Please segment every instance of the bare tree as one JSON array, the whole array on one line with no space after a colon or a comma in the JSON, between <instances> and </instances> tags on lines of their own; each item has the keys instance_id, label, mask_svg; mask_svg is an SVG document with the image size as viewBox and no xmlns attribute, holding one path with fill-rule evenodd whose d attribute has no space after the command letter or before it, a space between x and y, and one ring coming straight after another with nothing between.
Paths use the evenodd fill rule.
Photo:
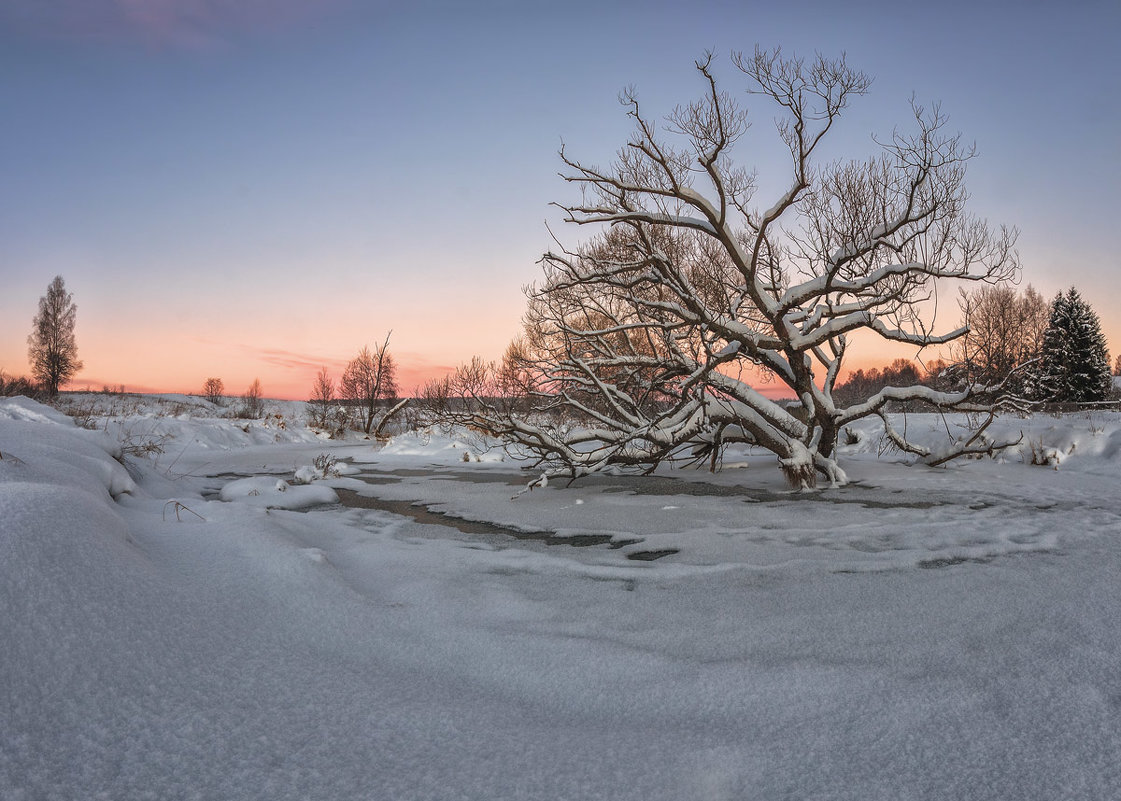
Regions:
<instances>
[{"instance_id":1,"label":"bare tree","mask_svg":"<svg viewBox=\"0 0 1121 801\"><path fill-rule=\"evenodd\" d=\"M1116 376L1121 376L1121 354L1117 355L1114 365L1113 374Z\"/></svg>"},{"instance_id":2,"label":"bare tree","mask_svg":"<svg viewBox=\"0 0 1121 801\"><path fill-rule=\"evenodd\" d=\"M56 396L61 385L74 376L83 366L77 355L75 335L76 313L77 309L71 293L67 293L62 276L56 276L49 285L45 296L40 298L38 312L33 321L33 330L28 339L28 352L32 373L49 397Z\"/></svg>"},{"instance_id":3,"label":"bare tree","mask_svg":"<svg viewBox=\"0 0 1121 801\"><path fill-rule=\"evenodd\" d=\"M418 402L414 405L414 413L417 426L433 425L445 421L452 410L453 395L452 390L452 376L446 375L440 378L428 380L416 393Z\"/></svg>"},{"instance_id":4,"label":"bare tree","mask_svg":"<svg viewBox=\"0 0 1121 801\"><path fill-rule=\"evenodd\" d=\"M224 392L224 385L221 378L212 377L205 380L202 393L205 398L212 403L217 404L221 402Z\"/></svg>"},{"instance_id":5,"label":"bare tree","mask_svg":"<svg viewBox=\"0 0 1121 801\"><path fill-rule=\"evenodd\" d=\"M317 374L311 397L307 404L309 419L312 425L324 428L329 427L332 415L332 410L335 404L335 386L325 366Z\"/></svg>"},{"instance_id":6,"label":"bare tree","mask_svg":"<svg viewBox=\"0 0 1121 801\"><path fill-rule=\"evenodd\" d=\"M252 383L241 398L242 404L239 414L240 417L252 419L260 418L263 414L262 391L261 385L259 379L255 378Z\"/></svg>"},{"instance_id":7,"label":"bare tree","mask_svg":"<svg viewBox=\"0 0 1121 801\"><path fill-rule=\"evenodd\" d=\"M457 369L452 375L429 381L420 391L419 403L420 425L459 425L513 442L527 442L531 448L548 446L547 440L534 440L540 430L536 423L528 420L530 416L538 417L542 408L534 403L532 388L526 383L532 380L516 366L525 344L519 341L512 344L501 362L487 362L477 356Z\"/></svg>"},{"instance_id":8,"label":"bare tree","mask_svg":"<svg viewBox=\"0 0 1121 801\"><path fill-rule=\"evenodd\" d=\"M366 435L370 434L378 415L378 408L381 401L394 401L397 395L396 372L395 362L388 350L391 332L383 343L372 351L366 345L345 368L339 387L339 396L354 405L358 411L359 424Z\"/></svg>"},{"instance_id":9,"label":"bare tree","mask_svg":"<svg viewBox=\"0 0 1121 801\"><path fill-rule=\"evenodd\" d=\"M1030 285L1021 293L1015 287L1007 285L983 285L971 292L962 289L959 304L968 332L955 343L954 354L973 382L995 383L1005 380L1012 370L1039 356L1050 315L1050 304Z\"/></svg>"},{"instance_id":10,"label":"bare tree","mask_svg":"<svg viewBox=\"0 0 1121 801\"><path fill-rule=\"evenodd\" d=\"M890 401L922 400L941 408L975 408L976 389L945 393L925 386L886 386L858 404L839 404L833 393L854 331L921 348L954 342L967 328L938 332L922 311L940 279L999 282L1018 272L1014 230L992 229L966 212L965 169L974 152L947 132L944 113L912 104L915 129L882 141L880 155L865 162L816 163L815 155L849 101L866 92L871 79L839 60L790 58L758 49L732 59L754 95L775 104L778 134L791 156L788 188L761 210L755 207L755 174L734 164L730 153L749 127L746 112L716 84L710 54L695 64L706 88L700 100L673 110L662 131L644 112L633 89L620 97L636 129L612 165L600 168L560 152L568 181L583 189L580 203L559 205L570 223L608 228L578 250L545 253L543 283L530 288L525 337L481 382L532 402L533 414L510 413L480 397L475 408L489 429L531 448L553 469L576 477L613 463L653 466L686 450L707 455L730 441L749 441L773 452L792 486L812 487L819 472L837 485L848 480L836 460L835 445L843 425L879 413L899 446L928 457L929 453L896 433L883 413ZM766 396L755 387L761 375L791 391L796 409ZM984 442L971 437L957 442L957 451L976 451Z\"/></svg>"}]
</instances>

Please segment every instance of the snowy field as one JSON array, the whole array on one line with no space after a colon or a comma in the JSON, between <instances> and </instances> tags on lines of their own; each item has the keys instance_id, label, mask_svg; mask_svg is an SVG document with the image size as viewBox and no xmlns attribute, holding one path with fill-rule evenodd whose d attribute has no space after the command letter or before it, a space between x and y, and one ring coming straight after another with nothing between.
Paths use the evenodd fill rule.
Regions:
<instances>
[{"instance_id":1,"label":"snowy field","mask_svg":"<svg viewBox=\"0 0 1121 801\"><path fill-rule=\"evenodd\" d=\"M267 421L230 421L196 398L104 399L89 431L50 408L19 398L0 402L0 800L99 799L1107 799L1121 796L1121 414L1000 419L994 435L1025 438L1002 456L925 469L881 448L875 425L857 427L841 454L852 486L790 494L769 453L729 453L722 473L667 468L654 477L603 476L521 492L536 474L475 436L401 435L383 446L360 440L330 441L303 426L301 404L277 404ZM908 433L935 447L956 425L933 416L910 416ZM338 475L321 478L311 465L324 452L338 458ZM1051 465L1030 465L1032 445ZM142 454L144 442L158 442L163 453Z\"/></svg>"}]
</instances>

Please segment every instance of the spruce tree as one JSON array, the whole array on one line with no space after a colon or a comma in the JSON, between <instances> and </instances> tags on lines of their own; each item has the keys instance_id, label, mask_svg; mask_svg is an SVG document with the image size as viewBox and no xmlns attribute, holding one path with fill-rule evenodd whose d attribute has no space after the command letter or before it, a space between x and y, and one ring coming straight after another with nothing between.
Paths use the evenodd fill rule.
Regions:
<instances>
[{"instance_id":1,"label":"spruce tree","mask_svg":"<svg viewBox=\"0 0 1121 801\"><path fill-rule=\"evenodd\" d=\"M1098 316L1073 287L1066 294L1060 293L1052 303L1048 327L1044 334L1039 367L1035 370L1031 395L1037 400L1052 402L1093 402L1108 399L1112 384L1107 347Z\"/></svg>"}]
</instances>

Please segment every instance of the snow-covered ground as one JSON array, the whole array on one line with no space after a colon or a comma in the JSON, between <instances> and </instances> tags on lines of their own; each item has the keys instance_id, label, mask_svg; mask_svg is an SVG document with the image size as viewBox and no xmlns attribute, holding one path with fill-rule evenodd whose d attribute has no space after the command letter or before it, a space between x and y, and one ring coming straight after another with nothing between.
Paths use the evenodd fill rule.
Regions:
<instances>
[{"instance_id":1,"label":"snow-covered ground","mask_svg":"<svg viewBox=\"0 0 1121 801\"><path fill-rule=\"evenodd\" d=\"M21 398L0 401L0 799L1115 799L1121 796L1121 414L998 420L993 435L1025 439L999 459L960 461L939 469L900 465L900 454L877 455L880 437L872 424L855 429L842 454L850 487L790 494L769 454L731 453L721 474L669 468L652 477L604 476L522 492L535 473L474 437L404 435L379 448L366 441L331 442L302 426L299 404L277 405L268 421L230 421L195 398L135 400L88 432L49 408ZM911 416L908 429L936 447L948 425L934 416ZM324 452L343 460L324 478L310 466ZM1031 446L1054 464L1032 466ZM143 455L144 442L158 443L163 452Z\"/></svg>"}]
</instances>

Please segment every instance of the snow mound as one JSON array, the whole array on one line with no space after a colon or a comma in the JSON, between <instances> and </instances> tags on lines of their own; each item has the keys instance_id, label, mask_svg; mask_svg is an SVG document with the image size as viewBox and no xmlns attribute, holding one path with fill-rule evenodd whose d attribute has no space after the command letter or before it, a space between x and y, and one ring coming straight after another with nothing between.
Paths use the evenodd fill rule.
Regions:
<instances>
[{"instance_id":1,"label":"snow mound","mask_svg":"<svg viewBox=\"0 0 1121 801\"><path fill-rule=\"evenodd\" d=\"M395 436L378 451L379 457L398 458L413 457L422 455L427 459L442 464L452 464L466 461L496 463L505 461L507 454L502 444L498 441L480 434L458 427L449 432L441 432L434 429L409 432Z\"/></svg>"},{"instance_id":2,"label":"snow mound","mask_svg":"<svg viewBox=\"0 0 1121 801\"><path fill-rule=\"evenodd\" d=\"M75 423L70 417L52 407L46 406L23 396L17 396L0 399L0 420L14 420L26 422L47 422L72 427Z\"/></svg>"},{"instance_id":3,"label":"snow mound","mask_svg":"<svg viewBox=\"0 0 1121 801\"><path fill-rule=\"evenodd\" d=\"M78 488L95 495L104 494L114 498L136 490L136 485L122 465L113 458L120 455L120 447L103 432L78 429L70 418L42 404L21 397L0 399L0 414L4 435L0 442L0 449L6 474L13 477L25 475L41 482Z\"/></svg>"},{"instance_id":4,"label":"snow mound","mask_svg":"<svg viewBox=\"0 0 1121 801\"><path fill-rule=\"evenodd\" d=\"M1026 418L1011 416L998 417L985 433L990 442L1012 444L994 454L998 461L1017 461L1031 465L1034 455L1038 464L1095 472L1114 469L1121 458L1121 413L1113 411L1091 411L1065 414L1061 416L1039 414ZM910 414L895 414L890 416L895 429L905 432L909 439L937 454L947 449L951 442L967 435L976 422L964 415ZM885 441L882 424L878 418L872 417L849 424L842 434L839 449L843 462L854 457L876 456L889 461L916 461L913 456L900 453ZM950 464L950 469L967 461L960 460Z\"/></svg>"},{"instance_id":5,"label":"snow mound","mask_svg":"<svg viewBox=\"0 0 1121 801\"><path fill-rule=\"evenodd\" d=\"M337 503L339 499L334 490L323 484L306 484L290 485L282 479L267 477L250 477L229 482L220 491L219 496L223 501L244 503L254 506L277 509L298 510L321 504Z\"/></svg>"},{"instance_id":6,"label":"snow mound","mask_svg":"<svg viewBox=\"0 0 1121 801\"><path fill-rule=\"evenodd\" d=\"M339 462L329 454L321 454L316 457L315 465L302 465L295 472L295 481L299 484L310 484L316 481L335 479L360 472L359 468L350 464Z\"/></svg>"}]
</instances>

